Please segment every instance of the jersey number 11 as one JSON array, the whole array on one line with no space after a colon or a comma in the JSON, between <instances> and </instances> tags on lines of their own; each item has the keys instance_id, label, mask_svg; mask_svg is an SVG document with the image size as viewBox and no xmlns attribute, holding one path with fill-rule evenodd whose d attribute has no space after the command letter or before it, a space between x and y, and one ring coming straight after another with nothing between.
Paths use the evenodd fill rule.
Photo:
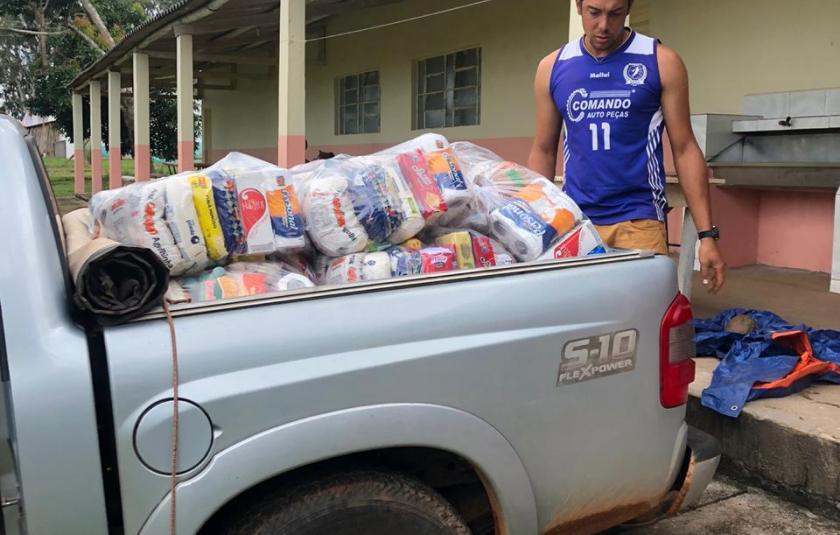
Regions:
<instances>
[{"instance_id":1,"label":"jersey number 11","mask_svg":"<svg viewBox=\"0 0 840 535\"><path fill-rule=\"evenodd\" d=\"M610 140L610 123L604 122L600 125L603 132L603 144L604 150L608 151L611 149ZM598 125L592 122L589 126L592 134L592 151L599 151L599 138Z\"/></svg>"}]
</instances>

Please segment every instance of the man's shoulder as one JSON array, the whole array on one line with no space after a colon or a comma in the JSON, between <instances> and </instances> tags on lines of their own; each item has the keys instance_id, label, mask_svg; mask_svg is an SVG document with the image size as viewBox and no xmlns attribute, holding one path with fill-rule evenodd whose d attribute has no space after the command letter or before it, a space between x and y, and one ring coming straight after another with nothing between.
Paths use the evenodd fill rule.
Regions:
<instances>
[{"instance_id":1,"label":"man's shoulder","mask_svg":"<svg viewBox=\"0 0 840 535\"><path fill-rule=\"evenodd\" d=\"M551 70L559 55L563 47L560 47L547 55L541 59L538 65L538 70Z\"/></svg>"}]
</instances>

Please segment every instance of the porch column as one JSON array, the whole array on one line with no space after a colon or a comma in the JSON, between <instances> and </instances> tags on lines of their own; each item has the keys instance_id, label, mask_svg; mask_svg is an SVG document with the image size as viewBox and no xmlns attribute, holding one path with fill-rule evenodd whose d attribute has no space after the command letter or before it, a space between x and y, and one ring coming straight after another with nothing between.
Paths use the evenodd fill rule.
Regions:
<instances>
[{"instance_id":1,"label":"porch column","mask_svg":"<svg viewBox=\"0 0 840 535\"><path fill-rule=\"evenodd\" d=\"M150 179L150 148L149 125L150 121L149 108L149 60L148 55L140 52L133 52L133 100L134 122L134 141L135 181L144 181Z\"/></svg>"},{"instance_id":2,"label":"porch column","mask_svg":"<svg viewBox=\"0 0 840 535\"><path fill-rule=\"evenodd\" d=\"M75 90L72 95L72 99L74 158L74 193L80 194L85 192L85 166L84 145L83 122L83 104L82 95Z\"/></svg>"},{"instance_id":3,"label":"porch column","mask_svg":"<svg viewBox=\"0 0 840 535\"><path fill-rule=\"evenodd\" d=\"M290 167L305 162L305 0L287 0L280 3L279 46L279 83L278 87L279 105L278 161L279 167Z\"/></svg>"},{"instance_id":4,"label":"porch column","mask_svg":"<svg viewBox=\"0 0 840 535\"><path fill-rule=\"evenodd\" d=\"M576 0L570 0L568 36L568 41L571 42L578 40L584 33L581 16L578 13Z\"/></svg>"},{"instance_id":5,"label":"porch column","mask_svg":"<svg viewBox=\"0 0 840 535\"><path fill-rule=\"evenodd\" d=\"M194 132L193 109L193 42L192 35L185 33L179 33L176 37L176 65L177 97L177 135L178 171L182 172L194 169Z\"/></svg>"},{"instance_id":6,"label":"porch column","mask_svg":"<svg viewBox=\"0 0 840 535\"><path fill-rule=\"evenodd\" d=\"M109 71L108 76L108 94L109 152L109 189L118 188L122 186L121 165L121 111L120 107L121 75L120 71Z\"/></svg>"},{"instance_id":7,"label":"porch column","mask_svg":"<svg viewBox=\"0 0 840 535\"><path fill-rule=\"evenodd\" d=\"M92 193L96 193L102 190L102 164L101 151L102 135L101 112L101 83L97 80L89 81L90 97L90 143L91 157L92 179Z\"/></svg>"},{"instance_id":8,"label":"porch column","mask_svg":"<svg viewBox=\"0 0 840 535\"><path fill-rule=\"evenodd\" d=\"M830 292L840 294L840 187L838 189L835 199L834 231L833 236L833 252L832 277L830 287Z\"/></svg>"}]
</instances>

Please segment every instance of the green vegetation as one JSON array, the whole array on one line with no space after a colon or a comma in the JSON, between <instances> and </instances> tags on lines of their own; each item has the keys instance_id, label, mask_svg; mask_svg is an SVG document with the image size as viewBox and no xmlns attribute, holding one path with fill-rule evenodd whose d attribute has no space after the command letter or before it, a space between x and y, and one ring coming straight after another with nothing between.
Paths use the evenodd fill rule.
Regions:
<instances>
[{"instance_id":1,"label":"green vegetation","mask_svg":"<svg viewBox=\"0 0 840 535\"><path fill-rule=\"evenodd\" d=\"M60 157L45 156L43 160L46 168L56 197L61 198L72 197L74 194L74 160ZM134 172L134 164L133 160L124 160L122 162L122 174L125 176L133 176ZM163 175L169 174L166 166L154 163L152 173ZM88 163L86 167L86 184L85 191L90 194L91 188L90 167ZM107 160L103 160L103 185L107 186L108 182L108 164Z\"/></svg>"}]
</instances>

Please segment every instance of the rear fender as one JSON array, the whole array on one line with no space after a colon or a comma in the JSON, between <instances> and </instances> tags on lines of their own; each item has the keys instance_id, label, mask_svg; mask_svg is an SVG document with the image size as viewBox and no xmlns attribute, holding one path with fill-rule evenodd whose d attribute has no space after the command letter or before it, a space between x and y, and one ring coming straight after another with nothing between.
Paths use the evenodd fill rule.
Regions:
<instances>
[{"instance_id":1,"label":"rear fender","mask_svg":"<svg viewBox=\"0 0 840 535\"><path fill-rule=\"evenodd\" d=\"M489 423L471 414L449 407L425 404L389 404L352 408L303 419L270 429L241 441L216 454L198 475L177 486L177 532L194 533L221 507L254 485L300 467L347 454L392 447L412 446L437 448L457 454L471 462L485 484L504 534L536 533L538 529L535 499L529 478L520 459L508 441ZM147 519L141 534L168 533L171 495L167 494Z\"/></svg>"}]
</instances>

